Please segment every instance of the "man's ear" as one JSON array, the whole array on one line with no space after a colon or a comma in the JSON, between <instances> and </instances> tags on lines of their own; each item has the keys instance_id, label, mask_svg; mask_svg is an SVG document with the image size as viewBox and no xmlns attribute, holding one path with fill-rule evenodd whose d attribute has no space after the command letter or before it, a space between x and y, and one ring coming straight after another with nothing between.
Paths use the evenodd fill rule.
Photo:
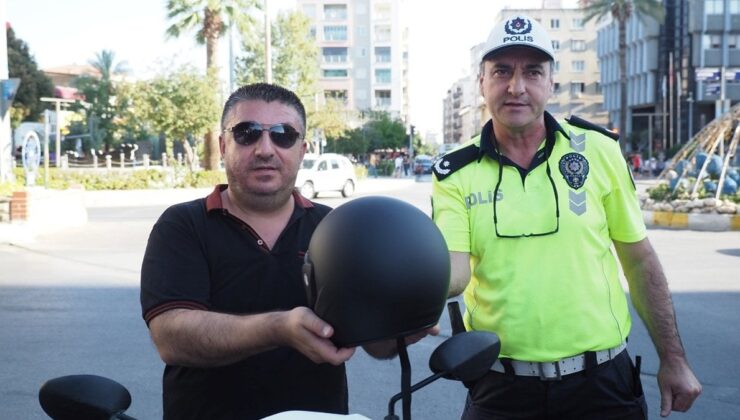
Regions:
<instances>
[{"instance_id":1,"label":"man's ear","mask_svg":"<svg viewBox=\"0 0 740 420\"><path fill-rule=\"evenodd\" d=\"M225 153L225 140L223 134L220 134L219 137L219 147L221 155L222 159L223 158Z\"/></svg>"}]
</instances>

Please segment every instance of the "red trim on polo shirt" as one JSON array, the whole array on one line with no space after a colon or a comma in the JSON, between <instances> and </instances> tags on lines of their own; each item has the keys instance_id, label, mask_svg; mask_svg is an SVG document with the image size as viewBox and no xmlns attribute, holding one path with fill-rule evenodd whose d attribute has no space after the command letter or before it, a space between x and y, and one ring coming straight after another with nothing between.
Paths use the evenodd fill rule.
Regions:
<instances>
[{"instance_id":1,"label":"red trim on polo shirt","mask_svg":"<svg viewBox=\"0 0 740 420\"><path fill-rule=\"evenodd\" d=\"M170 310L177 309L202 310L207 311L208 309L206 306L200 303L192 301L170 301L158 306L152 308L144 315L144 319L148 327L151 320L157 316L161 314Z\"/></svg>"},{"instance_id":2,"label":"red trim on polo shirt","mask_svg":"<svg viewBox=\"0 0 740 420\"><path fill-rule=\"evenodd\" d=\"M228 184L218 184L210 194L206 198L206 208L207 212L219 209L224 209L223 202L221 198L221 192L225 191L228 187ZM293 189L292 194L295 202L298 207L306 209L314 207L313 203L299 193L297 189Z\"/></svg>"}]
</instances>

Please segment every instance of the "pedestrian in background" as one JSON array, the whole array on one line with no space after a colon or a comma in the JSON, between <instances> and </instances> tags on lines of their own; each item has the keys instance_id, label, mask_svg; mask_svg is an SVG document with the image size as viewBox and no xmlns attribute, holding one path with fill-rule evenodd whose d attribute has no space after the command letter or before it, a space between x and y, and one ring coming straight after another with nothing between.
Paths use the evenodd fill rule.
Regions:
<instances>
[{"instance_id":1,"label":"pedestrian in background","mask_svg":"<svg viewBox=\"0 0 740 420\"><path fill-rule=\"evenodd\" d=\"M450 297L464 292L466 329L496 332L502 339L501 358L483 378L465 385L470 389L462 419L548 418L577 419L645 419L648 414L640 379L639 362L634 364L625 347L632 321L619 277L618 262L610 251L613 244L628 282L632 303L647 327L661 361L657 377L661 395L660 414L688 410L702 390L688 363L679 335L666 278L647 236L632 180L614 133L575 117L559 122L544 109L553 92L554 54L550 37L537 21L526 16L513 16L495 25L488 38L480 65L479 88L492 118L478 136L434 165L433 196L433 217L446 239L452 261Z\"/></svg>"},{"instance_id":2,"label":"pedestrian in background","mask_svg":"<svg viewBox=\"0 0 740 420\"><path fill-rule=\"evenodd\" d=\"M396 178L400 178L403 170L403 158L400 153L395 157L394 162L394 177Z\"/></svg>"}]
</instances>

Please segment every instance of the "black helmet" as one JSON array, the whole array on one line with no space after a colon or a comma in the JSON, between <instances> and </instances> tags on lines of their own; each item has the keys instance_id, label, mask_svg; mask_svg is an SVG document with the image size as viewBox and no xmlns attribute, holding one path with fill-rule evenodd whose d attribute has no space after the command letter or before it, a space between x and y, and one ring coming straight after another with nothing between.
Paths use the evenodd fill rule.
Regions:
<instances>
[{"instance_id":1,"label":"black helmet","mask_svg":"<svg viewBox=\"0 0 740 420\"><path fill-rule=\"evenodd\" d=\"M450 277L450 260L445 240L432 220L419 209L403 201L388 197L368 196L353 200L334 209L317 226L310 242L303 270L309 303L315 313L335 328L332 340L337 346L346 347L378 340L406 336L430 327L436 324L444 308L447 297Z\"/></svg>"}]
</instances>

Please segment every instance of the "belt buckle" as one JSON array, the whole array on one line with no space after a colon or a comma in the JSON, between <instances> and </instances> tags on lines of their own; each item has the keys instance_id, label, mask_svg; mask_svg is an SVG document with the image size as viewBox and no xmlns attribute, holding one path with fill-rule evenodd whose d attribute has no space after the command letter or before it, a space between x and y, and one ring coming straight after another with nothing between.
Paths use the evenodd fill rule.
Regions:
<instances>
[{"instance_id":1,"label":"belt buckle","mask_svg":"<svg viewBox=\"0 0 740 420\"><path fill-rule=\"evenodd\" d=\"M562 380L560 365L558 361L554 362L542 362L538 363L539 379L543 381L558 381ZM546 364L552 364L555 368L556 376L552 377L546 376L542 366Z\"/></svg>"}]
</instances>

